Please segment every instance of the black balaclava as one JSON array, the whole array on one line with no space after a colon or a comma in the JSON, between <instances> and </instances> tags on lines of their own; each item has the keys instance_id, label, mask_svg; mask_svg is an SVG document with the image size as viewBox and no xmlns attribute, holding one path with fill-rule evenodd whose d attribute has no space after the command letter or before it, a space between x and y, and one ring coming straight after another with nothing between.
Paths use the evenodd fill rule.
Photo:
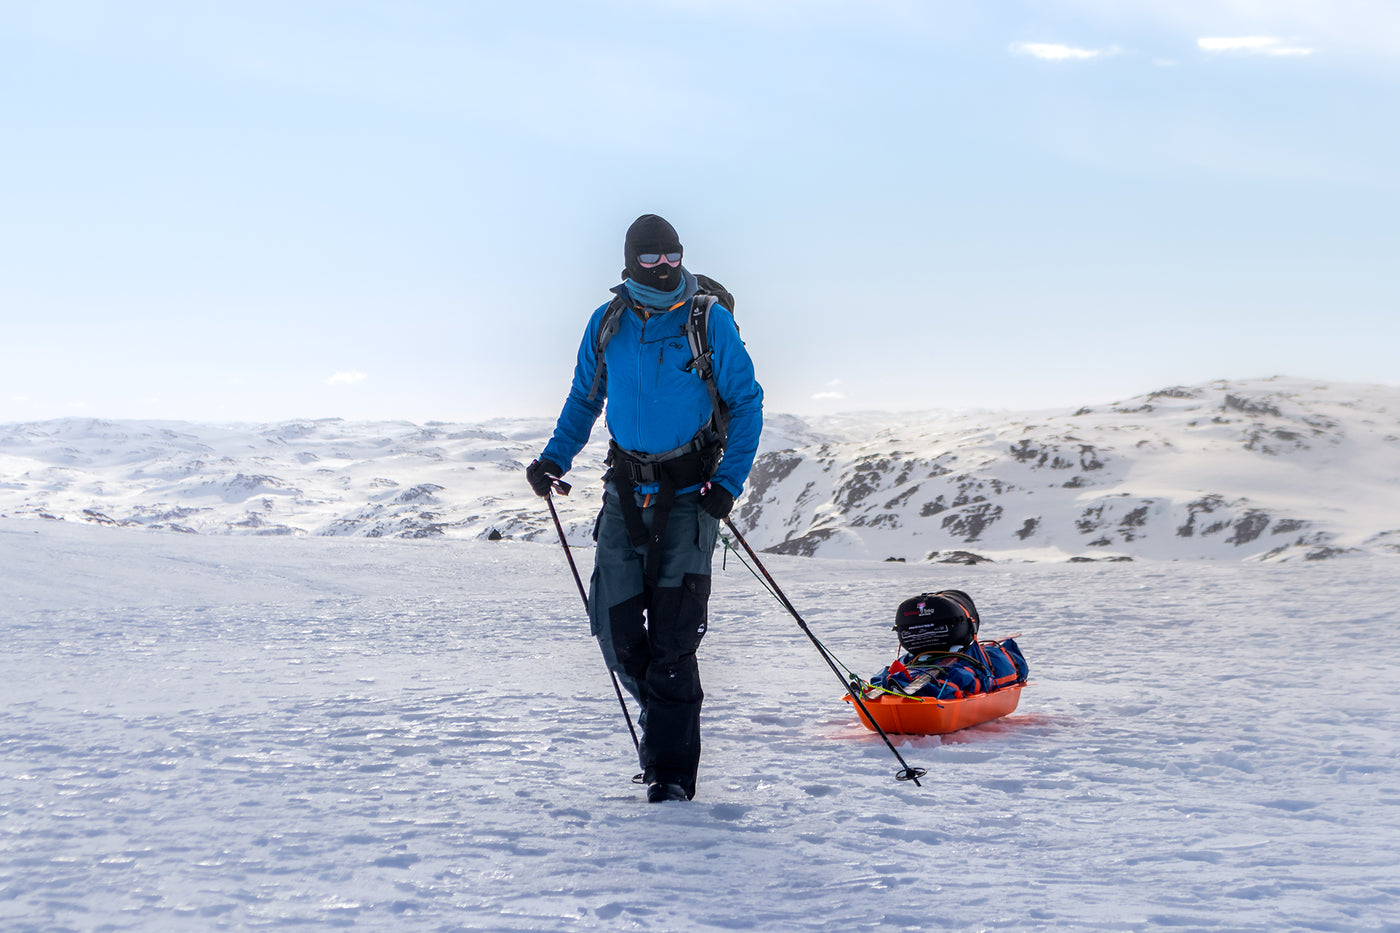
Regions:
<instances>
[{"instance_id":1,"label":"black balaclava","mask_svg":"<svg viewBox=\"0 0 1400 933\"><path fill-rule=\"evenodd\" d=\"M635 220L627 231L624 250L625 266L623 275L634 282L664 292L674 291L683 281L680 265L671 266L663 262L651 268L644 268L637 262L637 256L642 253L661 253L684 252L676 232L669 222L657 215L645 214Z\"/></svg>"}]
</instances>

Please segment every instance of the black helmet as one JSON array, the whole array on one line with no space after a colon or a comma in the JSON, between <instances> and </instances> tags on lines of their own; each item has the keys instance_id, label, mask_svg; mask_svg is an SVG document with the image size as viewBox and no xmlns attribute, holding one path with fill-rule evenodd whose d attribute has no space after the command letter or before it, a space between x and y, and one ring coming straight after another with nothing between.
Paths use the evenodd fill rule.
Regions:
<instances>
[{"instance_id":1,"label":"black helmet","mask_svg":"<svg viewBox=\"0 0 1400 933\"><path fill-rule=\"evenodd\" d=\"M975 641L980 624L978 613L970 597L962 591L948 590L935 593L926 593L906 600L898 607L894 628L902 648L915 654L926 651L948 651L969 646Z\"/></svg>"}]
</instances>

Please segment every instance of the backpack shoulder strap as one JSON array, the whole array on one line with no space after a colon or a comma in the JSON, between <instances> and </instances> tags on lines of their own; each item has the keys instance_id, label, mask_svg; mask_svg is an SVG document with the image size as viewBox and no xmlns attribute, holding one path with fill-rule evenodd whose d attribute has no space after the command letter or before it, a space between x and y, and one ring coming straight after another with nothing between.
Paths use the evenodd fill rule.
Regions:
<instances>
[{"instance_id":1,"label":"backpack shoulder strap","mask_svg":"<svg viewBox=\"0 0 1400 933\"><path fill-rule=\"evenodd\" d=\"M708 382L713 376L708 330L710 312L717 299L714 295L698 294L693 298L685 326L685 331L692 354L692 360L688 367Z\"/></svg>"},{"instance_id":2,"label":"backpack shoulder strap","mask_svg":"<svg viewBox=\"0 0 1400 933\"><path fill-rule=\"evenodd\" d=\"M714 426L722 442L727 435L728 407L720 396L714 376L708 329L711 309L718 300L716 296L707 294L697 294L692 300L685 326L685 331L693 358L687 367L704 381L712 402Z\"/></svg>"},{"instance_id":3,"label":"backpack shoulder strap","mask_svg":"<svg viewBox=\"0 0 1400 933\"><path fill-rule=\"evenodd\" d=\"M604 351L609 342L617 333L627 304L620 296L616 296L608 305L600 321L595 349L596 360L595 373L587 399L594 400L606 368Z\"/></svg>"}]
</instances>

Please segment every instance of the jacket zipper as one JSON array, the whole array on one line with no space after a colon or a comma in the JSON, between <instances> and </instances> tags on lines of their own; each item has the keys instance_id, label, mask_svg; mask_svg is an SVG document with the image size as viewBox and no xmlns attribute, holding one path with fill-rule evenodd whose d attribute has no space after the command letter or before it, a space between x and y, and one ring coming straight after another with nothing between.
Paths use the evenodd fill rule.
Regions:
<instances>
[{"instance_id":1,"label":"jacket zipper","mask_svg":"<svg viewBox=\"0 0 1400 933\"><path fill-rule=\"evenodd\" d=\"M643 355L639 352L637 356L638 364L638 369L636 383L639 395L635 407L637 414L637 420L635 428L636 437L642 437L642 407L640 395L641 389L641 377L643 373ZM645 346L647 326L651 315L650 311L641 310L642 324L639 350Z\"/></svg>"}]
</instances>

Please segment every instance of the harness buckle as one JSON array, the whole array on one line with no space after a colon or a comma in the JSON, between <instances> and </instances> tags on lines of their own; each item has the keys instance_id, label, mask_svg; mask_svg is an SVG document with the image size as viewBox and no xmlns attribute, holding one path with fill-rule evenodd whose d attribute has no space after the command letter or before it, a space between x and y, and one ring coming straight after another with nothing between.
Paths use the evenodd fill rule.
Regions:
<instances>
[{"instance_id":1,"label":"harness buckle","mask_svg":"<svg viewBox=\"0 0 1400 933\"><path fill-rule=\"evenodd\" d=\"M660 482L660 471L657 464L640 461L630 457L625 457L624 462L632 478L634 485L640 485Z\"/></svg>"}]
</instances>

